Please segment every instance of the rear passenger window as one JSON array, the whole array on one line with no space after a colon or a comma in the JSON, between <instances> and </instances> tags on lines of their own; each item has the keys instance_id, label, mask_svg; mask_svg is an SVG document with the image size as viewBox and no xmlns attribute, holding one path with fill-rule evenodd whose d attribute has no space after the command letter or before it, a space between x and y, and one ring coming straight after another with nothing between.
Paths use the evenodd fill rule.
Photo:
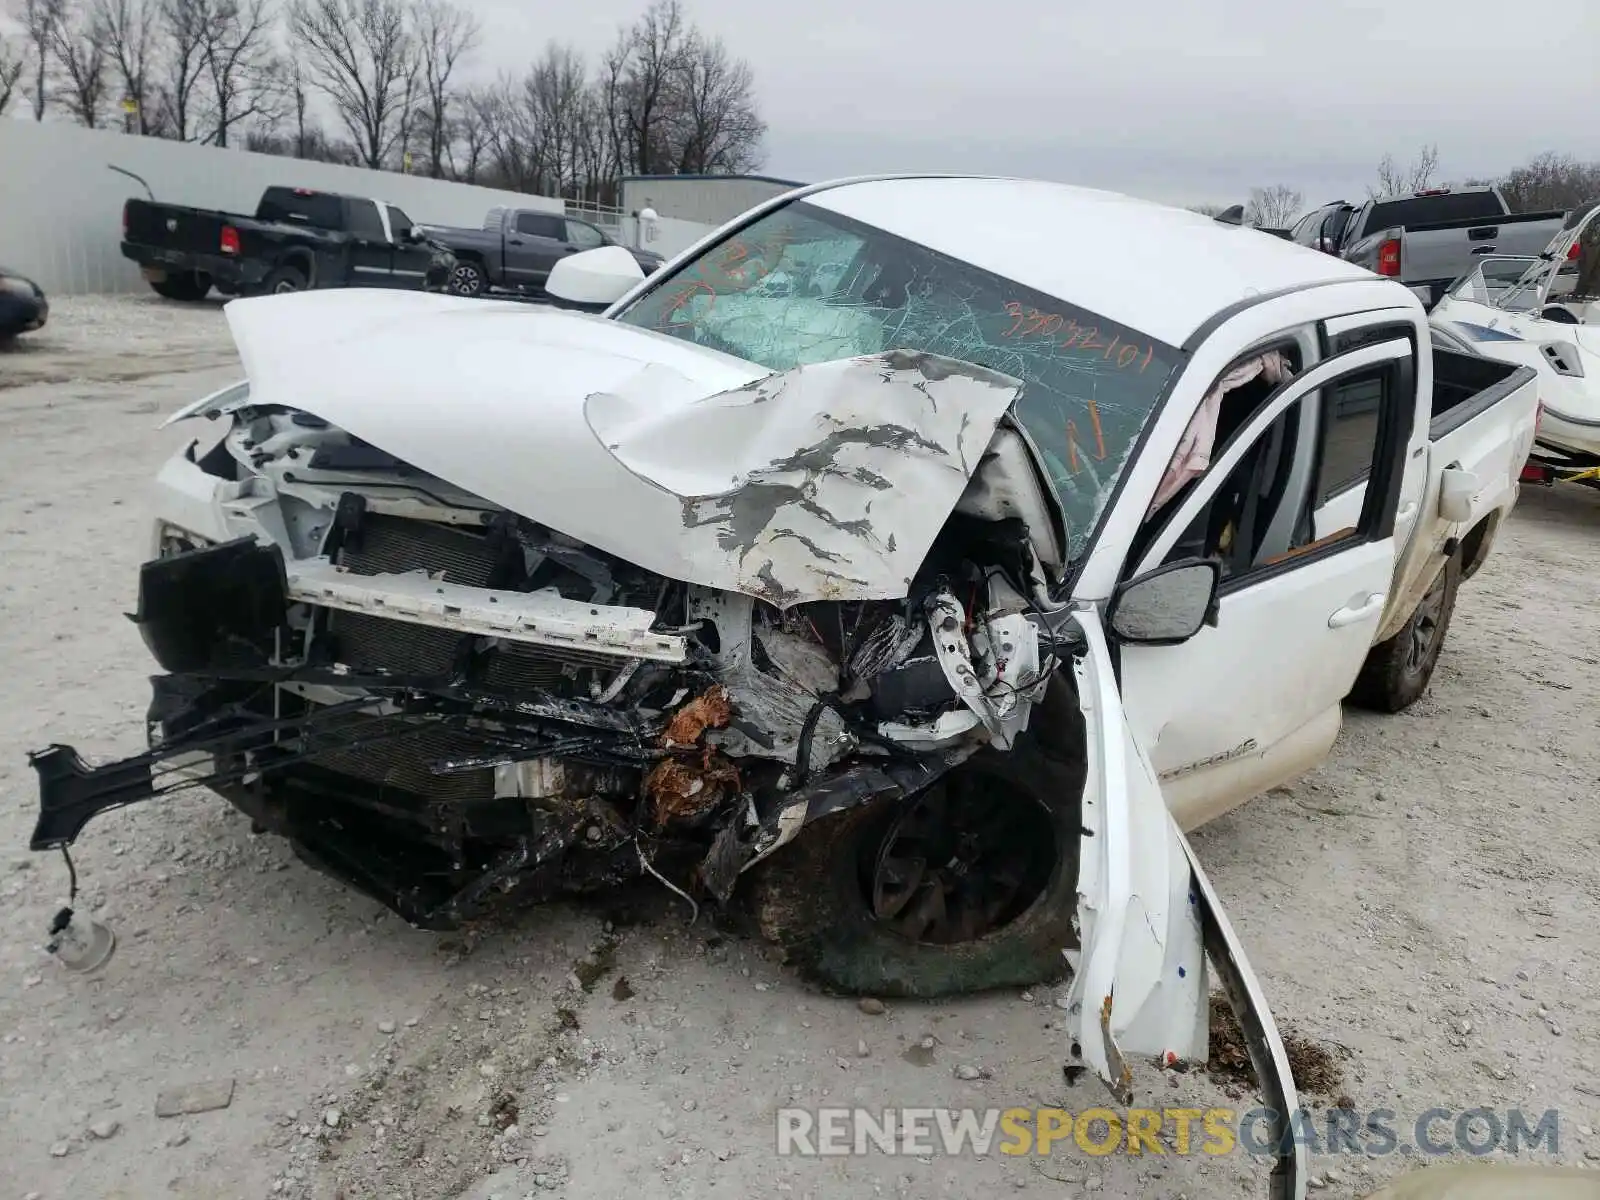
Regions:
<instances>
[{"instance_id":1,"label":"rear passenger window","mask_svg":"<svg viewBox=\"0 0 1600 1200\"><path fill-rule=\"evenodd\" d=\"M1382 367L1346 377L1323 389L1322 444L1319 459L1314 504L1317 508L1344 491L1368 478L1380 438L1380 421L1386 398L1386 388L1393 373Z\"/></svg>"},{"instance_id":2,"label":"rear passenger window","mask_svg":"<svg viewBox=\"0 0 1600 1200\"><path fill-rule=\"evenodd\" d=\"M516 221L517 232L530 236L545 237L560 241L565 241L565 223L563 219L552 215L529 212L518 213Z\"/></svg>"},{"instance_id":3,"label":"rear passenger window","mask_svg":"<svg viewBox=\"0 0 1600 1200\"><path fill-rule=\"evenodd\" d=\"M257 218L263 221L291 223L329 230L342 229L342 204L339 196L286 188L269 188L264 193L257 210Z\"/></svg>"}]
</instances>

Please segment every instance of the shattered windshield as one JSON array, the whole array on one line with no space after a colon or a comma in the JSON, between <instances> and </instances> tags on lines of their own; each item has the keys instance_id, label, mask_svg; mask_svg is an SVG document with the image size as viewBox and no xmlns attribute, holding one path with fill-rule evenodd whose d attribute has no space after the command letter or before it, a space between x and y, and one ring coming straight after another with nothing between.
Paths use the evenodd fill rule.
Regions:
<instances>
[{"instance_id":1,"label":"shattered windshield","mask_svg":"<svg viewBox=\"0 0 1600 1200\"><path fill-rule=\"evenodd\" d=\"M1180 354L1178 350L1127 327L871 226L798 202L771 212L686 265L626 309L617 319L729 353L775 371L894 349L931 352L977 363L1025 381L1016 414L1044 458L1066 513L1069 556L1077 559Z\"/></svg>"}]
</instances>

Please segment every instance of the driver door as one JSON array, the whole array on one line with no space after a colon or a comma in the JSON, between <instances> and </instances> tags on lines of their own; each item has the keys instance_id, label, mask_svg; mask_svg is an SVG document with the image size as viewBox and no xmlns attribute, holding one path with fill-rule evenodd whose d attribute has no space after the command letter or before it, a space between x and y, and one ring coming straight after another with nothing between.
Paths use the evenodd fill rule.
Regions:
<instances>
[{"instance_id":1,"label":"driver door","mask_svg":"<svg viewBox=\"0 0 1600 1200\"><path fill-rule=\"evenodd\" d=\"M357 198L345 201L347 211L348 249L350 268L349 286L384 288L393 286L394 251L384 219L376 201Z\"/></svg>"},{"instance_id":2,"label":"driver door","mask_svg":"<svg viewBox=\"0 0 1600 1200\"><path fill-rule=\"evenodd\" d=\"M1124 580L1185 557L1219 558L1224 569L1214 623L1180 645L1123 645L1122 681L1130 725L1149 753L1178 824L1188 830L1313 767L1328 753L1341 724L1341 707L1374 641L1395 572L1397 514L1406 448L1415 412L1415 365L1410 341L1397 338L1349 350L1319 363L1271 393L1214 454L1212 465L1154 517L1153 530L1125 563ZM1356 471L1367 478L1358 509L1343 516L1343 500Z\"/></svg>"},{"instance_id":3,"label":"driver door","mask_svg":"<svg viewBox=\"0 0 1600 1200\"><path fill-rule=\"evenodd\" d=\"M418 290L423 287L435 252L429 245L413 240L413 222L404 211L392 205L387 205L387 213L392 241L392 287Z\"/></svg>"},{"instance_id":4,"label":"driver door","mask_svg":"<svg viewBox=\"0 0 1600 1200\"><path fill-rule=\"evenodd\" d=\"M1275 1197L1303 1196L1308 1166L1305 1141L1291 1136L1291 1115L1300 1110L1289 1059L1262 990L1216 895L1167 806L1154 770L1127 718L1101 613L1090 605L1071 613L1083 636L1084 651L1073 664L1087 736L1078 886L1079 950L1066 952L1074 972L1067 999L1070 1059L1095 1072L1124 1106L1134 1102L1131 1057L1153 1056L1161 1064L1207 1060L1210 996L1208 973L1213 969L1242 1028L1264 1101L1270 1140L1278 1147L1269 1192ZM1105 617L1123 643L1145 640L1175 646L1194 636L1216 603L1217 564L1192 560L1164 567L1118 589Z\"/></svg>"}]
</instances>

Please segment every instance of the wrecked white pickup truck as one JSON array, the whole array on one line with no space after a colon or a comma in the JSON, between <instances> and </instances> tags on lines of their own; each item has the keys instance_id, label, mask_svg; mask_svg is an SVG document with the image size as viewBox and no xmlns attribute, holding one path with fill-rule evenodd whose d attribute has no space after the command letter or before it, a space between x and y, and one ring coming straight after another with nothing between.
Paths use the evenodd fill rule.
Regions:
<instances>
[{"instance_id":1,"label":"wrecked white pickup truck","mask_svg":"<svg viewBox=\"0 0 1600 1200\"><path fill-rule=\"evenodd\" d=\"M607 248L566 260L549 284L568 301L616 300L601 317L429 295L335 292L235 301L226 310L249 380L177 414L217 421L221 438L180 452L159 473L155 556L142 567L136 621L158 663L148 754L91 769L66 745L33 756L42 787L35 849L67 847L96 813L203 781L314 863L426 927L450 927L497 900L538 900L647 872L688 897L748 900L765 932L832 987L882 994L943 995L1073 973L1074 1055L1125 1096L1130 1053L1197 1059L1206 1053L1207 954L1243 1020L1269 1101L1287 1114L1295 1100L1281 1046L1242 953L1180 831L1305 769L1323 756L1384 619L1410 619L1389 597L1447 561L1482 560L1498 490L1485 464L1514 476L1532 433L1531 372L1480 360L1459 380L1432 354L1422 306L1399 284L1254 231L1110 194L1007 180L896 177L811 187L751 211L650 279ZM1128 259L1131 247L1183 283L1152 293ZM1298 1147L1286 1147L1275 1186L1298 1192Z\"/></svg>"}]
</instances>

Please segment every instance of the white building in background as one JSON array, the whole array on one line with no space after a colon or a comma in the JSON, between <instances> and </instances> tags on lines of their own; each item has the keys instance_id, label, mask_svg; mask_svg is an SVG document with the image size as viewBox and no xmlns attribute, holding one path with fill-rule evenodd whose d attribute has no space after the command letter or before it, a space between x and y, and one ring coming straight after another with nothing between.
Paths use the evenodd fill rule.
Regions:
<instances>
[{"instance_id":1,"label":"white building in background","mask_svg":"<svg viewBox=\"0 0 1600 1200\"><path fill-rule=\"evenodd\" d=\"M692 222L713 227L722 225L755 205L804 185L800 182L756 175L641 175L624 177L621 181L620 207L624 216L637 216L642 210L651 209L662 219Z\"/></svg>"}]
</instances>

